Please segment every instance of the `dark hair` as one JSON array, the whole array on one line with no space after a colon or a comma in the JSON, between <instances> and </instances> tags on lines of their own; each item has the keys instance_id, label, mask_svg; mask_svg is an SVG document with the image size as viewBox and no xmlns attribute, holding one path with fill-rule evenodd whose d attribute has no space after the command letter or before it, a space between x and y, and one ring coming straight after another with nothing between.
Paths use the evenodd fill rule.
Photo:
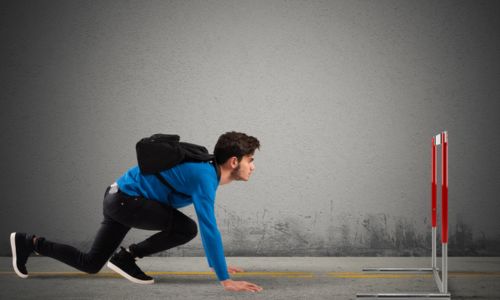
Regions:
<instances>
[{"instance_id":1,"label":"dark hair","mask_svg":"<svg viewBox=\"0 0 500 300\"><path fill-rule=\"evenodd\" d=\"M258 140L253 136L249 136L243 133L232 131L221 135L218 140L215 146L214 151L215 158L217 163L221 164L225 163L228 159L234 156L238 158L240 162L244 155L250 155L254 154L255 150L260 148L260 144Z\"/></svg>"}]
</instances>

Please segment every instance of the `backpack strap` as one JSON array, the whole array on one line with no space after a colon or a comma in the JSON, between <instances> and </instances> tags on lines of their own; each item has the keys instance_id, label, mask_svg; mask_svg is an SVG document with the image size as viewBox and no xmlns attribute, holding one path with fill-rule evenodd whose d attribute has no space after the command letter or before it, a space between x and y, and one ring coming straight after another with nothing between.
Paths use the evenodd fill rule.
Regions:
<instances>
[{"instance_id":1,"label":"backpack strap","mask_svg":"<svg viewBox=\"0 0 500 300\"><path fill-rule=\"evenodd\" d=\"M177 191L163 176L162 177L160 173L155 173L154 175L166 186L172 190L174 192L178 194L182 195L186 197L191 197L190 195Z\"/></svg>"}]
</instances>

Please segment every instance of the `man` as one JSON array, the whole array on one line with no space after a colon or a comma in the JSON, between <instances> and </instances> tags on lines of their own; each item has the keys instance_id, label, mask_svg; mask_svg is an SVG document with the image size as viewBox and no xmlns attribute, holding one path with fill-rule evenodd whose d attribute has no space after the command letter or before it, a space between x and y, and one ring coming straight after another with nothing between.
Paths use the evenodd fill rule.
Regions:
<instances>
[{"instance_id":1,"label":"man","mask_svg":"<svg viewBox=\"0 0 500 300\"><path fill-rule=\"evenodd\" d=\"M159 173L177 192L163 184L155 175L145 175L141 173L138 166L131 168L105 191L103 206L104 219L89 252L85 253L71 246L53 242L41 237L19 233L12 233L10 237L14 270L22 278L28 278L26 266L29 255L33 252L56 259L84 272L93 274L99 272L106 262L108 267L134 283L151 284L155 281L143 272L135 263L137 259L187 243L197 235L197 224L177 209L188 205L193 204L198 218L202 241L209 266L213 268L225 290L254 292L263 290L259 286L249 282L230 280L229 273L243 272L241 268L226 266L221 236L216 223L214 211L215 196L218 185L224 185L236 180L248 181L255 168L253 155L256 149L260 149L260 142L254 137L236 132L227 132L219 137L214 149L215 163L207 162L186 162ZM139 243L130 245L113 254L131 228L161 231Z\"/></svg>"}]
</instances>

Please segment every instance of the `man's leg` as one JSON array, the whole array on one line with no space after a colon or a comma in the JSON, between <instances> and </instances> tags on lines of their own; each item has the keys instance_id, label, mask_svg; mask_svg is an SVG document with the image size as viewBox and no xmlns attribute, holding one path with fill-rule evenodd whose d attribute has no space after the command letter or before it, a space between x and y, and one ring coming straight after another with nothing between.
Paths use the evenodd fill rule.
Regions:
<instances>
[{"instance_id":1,"label":"man's leg","mask_svg":"<svg viewBox=\"0 0 500 300\"><path fill-rule=\"evenodd\" d=\"M29 277L25 265L30 254L34 251L40 254L53 258L84 272L91 273L97 273L106 262L121 242L130 228L112 219L107 213L110 209L112 201L115 195L109 194L110 187L105 191L104 204L104 219L94 241L90 251L85 253L71 246L59 243L49 241L44 238L22 233L11 233L11 245L14 269L19 276L23 278Z\"/></svg>"},{"instance_id":2,"label":"man's leg","mask_svg":"<svg viewBox=\"0 0 500 300\"><path fill-rule=\"evenodd\" d=\"M30 254L34 251L42 255L53 258L84 272L93 274L98 272L103 266L121 242L130 228L118 223L107 217L105 217L95 239L90 251L86 253L79 250L71 246L50 241L42 237L36 237L32 235L27 235L23 233L11 233L11 244L14 269L19 276L23 278L28 278L28 273L25 265Z\"/></svg>"},{"instance_id":3,"label":"man's leg","mask_svg":"<svg viewBox=\"0 0 500 300\"><path fill-rule=\"evenodd\" d=\"M161 230L161 232L155 234L146 240L140 243L131 245L127 250L123 249L114 255L108 263L108 267L115 271L129 280L138 283L146 283L142 278L146 276L135 263L135 258L139 258L171 248L185 243L195 237L197 233L196 223L185 215L170 206L161 203L157 201L151 200L141 197L135 197L127 196L120 192L117 193L121 195L120 209L134 212L130 214L121 214L114 216L115 220L130 227L147 230Z\"/></svg>"},{"instance_id":4,"label":"man's leg","mask_svg":"<svg viewBox=\"0 0 500 300\"><path fill-rule=\"evenodd\" d=\"M150 230L164 230L169 231L172 213L172 208L159 202L136 196L129 196L118 190L115 195L107 201L109 209L106 211L112 219L128 227ZM145 274L137 265L135 260L138 256L134 254L130 249L122 249L112 256L107 265L111 269L134 283L146 284L150 284L154 283L154 279Z\"/></svg>"},{"instance_id":5,"label":"man's leg","mask_svg":"<svg viewBox=\"0 0 500 300\"><path fill-rule=\"evenodd\" d=\"M139 258L163 251L186 243L194 238L197 234L197 225L193 220L182 213L168 205L152 200L141 197L129 197L123 197L121 208L135 212L132 214L123 214L112 217L117 221L130 227L147 230L160 230L160 232L153 235L141 243L130 245L129 250L134 256Z\"/></svg>"},{"instance_id":6,"label":"man's leg","mask_svg":"<svg viewBox=\"0 0 500 300\"><path fill-rule=\"evenodd\" d=\"M165 230L155 234L142 242L136 244L130 245L129 249L135 256L140 258L154 254L186 243L193 239L197 234L198 231L196 222L176 209L173 209L171 220L172 220L170 229Z\"/></svg>"},{"instance_id":7,"label":"man's leg","mask_svg":"<svg viewBox=\"0 0 500 300\"><path fill-rule=\"evenodd\" d=\"M93 274L98 272L103 266L123 240L130 228L117 222L105 215L104 219L89 252L85 253L71 246L49 241L43 238L36 238L34 250L39 254L53 258L84 272Z\"/></svg>"}]
</instances>

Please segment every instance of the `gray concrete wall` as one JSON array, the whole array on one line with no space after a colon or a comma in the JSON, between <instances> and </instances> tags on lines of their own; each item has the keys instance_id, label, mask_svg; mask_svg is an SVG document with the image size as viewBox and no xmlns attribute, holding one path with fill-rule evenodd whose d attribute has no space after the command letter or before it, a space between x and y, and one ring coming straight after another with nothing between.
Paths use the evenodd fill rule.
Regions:
<instances>
[{"instance_id":1,"label":"gray concrete wall","mask_svg":"<svg viewBox=\"0 0 500 300\"><path fill-rule=\"evenodd\" d=\"M251 181L222 187L218 190L217 217L228 255L425 255L429 253L430 137L441 130L448 130L450 139L450 251L452 255L500 255L499 195L500 169L499 111L500 45L500 5L494 1L6 1L0 2L1 106L0 114L1 160L0 254L9 255L8 232L25 231L88 248L101 220L104 188L135 163L135 142L142 137L156 132L179 133L186 140L212 147L220 134L230 130L244 131L261 139L262 149L256 156L257 171ZM202 255L199 236L191 243L161 255ZM132 231L125 242L135 241L147 236L148 232ZM182 211L194 216L192 207Z\"/></svg>"}]
</instances>

